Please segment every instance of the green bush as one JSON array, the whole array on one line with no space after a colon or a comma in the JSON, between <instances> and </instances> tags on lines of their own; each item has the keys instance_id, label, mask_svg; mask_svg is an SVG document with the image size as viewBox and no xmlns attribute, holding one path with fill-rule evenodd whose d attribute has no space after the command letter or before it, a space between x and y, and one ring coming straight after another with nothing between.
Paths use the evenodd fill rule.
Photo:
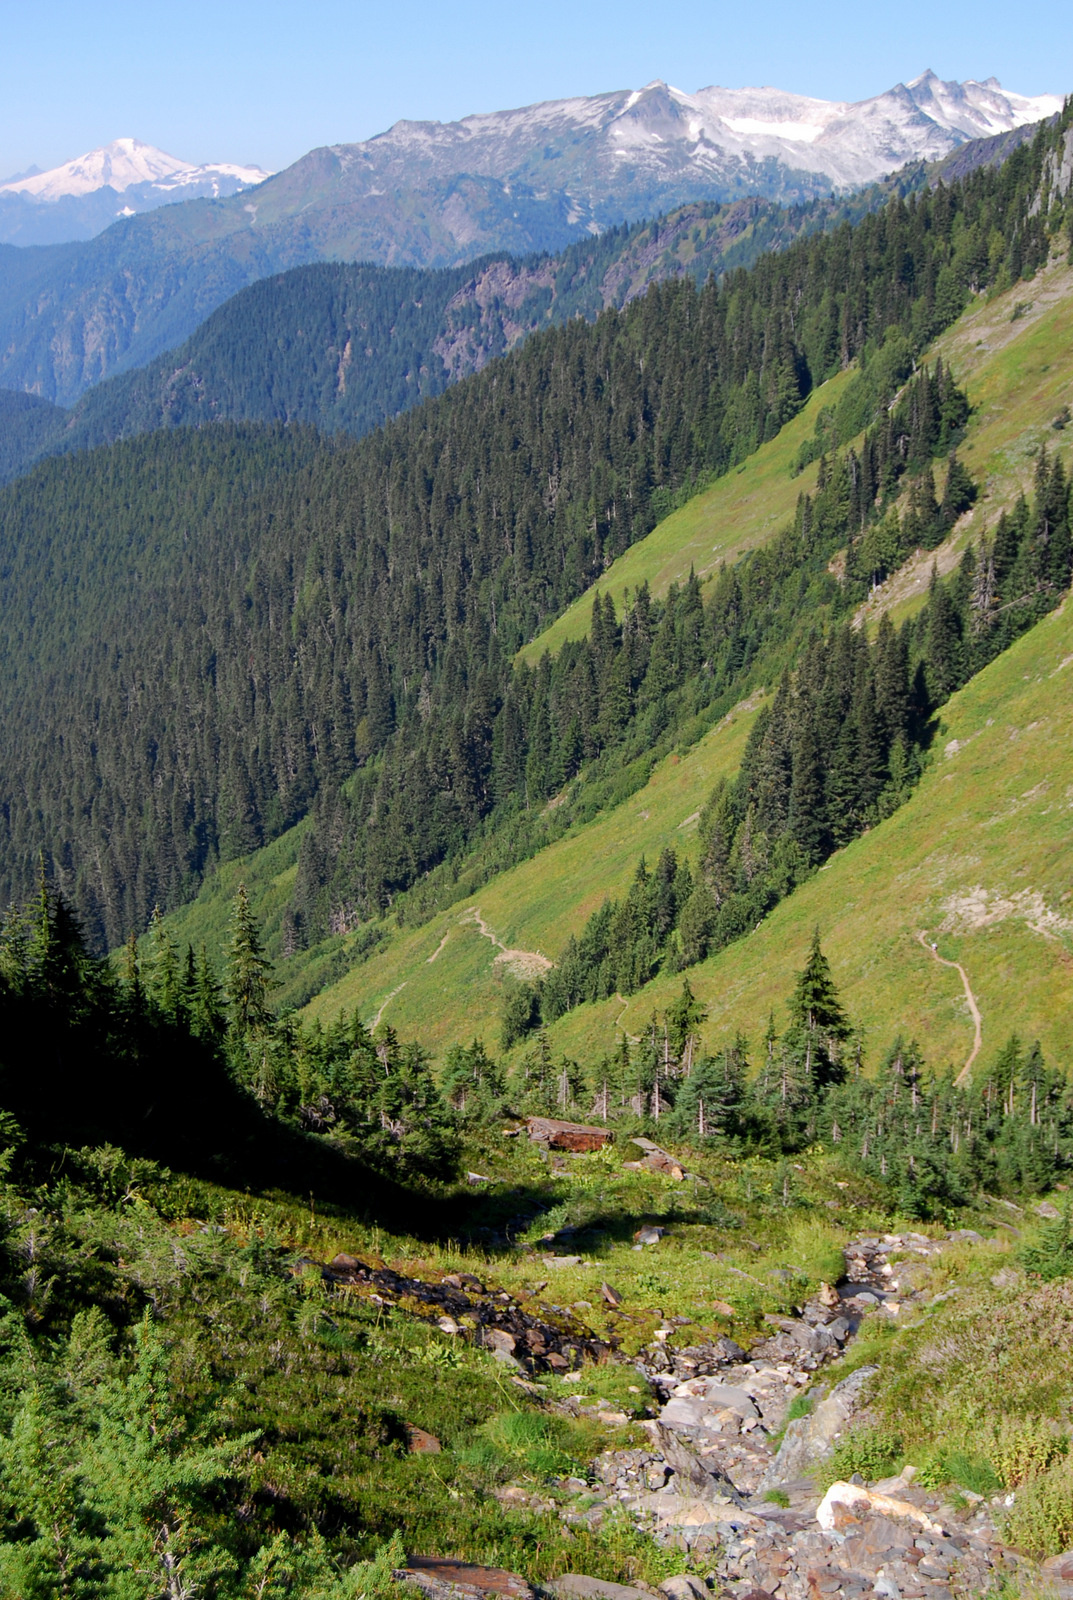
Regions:
<instances>
[{"instance_id":1,"label":"green bush","mask_svg":"<svg viewBox=\"0 0 1073 1600\"><path fill-rule=\"evenodd\" d=\"M948 1483L953 1483L976 1494L992 1495L1002 1486L1000 1478L991 1462L982 1456L971 1455L963 1451L953 1450L944 1453L938 1458L941 1463L942 1471L934 1486L939 1487Z\"/></svg>"},{"instance_id":2,"label":"green bush","mask_svg":"<svg viewBox=\"0 0 1073 1600\"><path fill-rule=\"evenodd\" d=\"M1015 1502L1003 1522L1003 1537L1015 1547L1037 1558L1057 1554L1073 1546L1073 1459L1068 1455L1047 1472L1031 1480L1016 1492Z\"/></svg>"},{"instance_id":3,"label":"green bush","mask_svg":"<svg viewBox=\"0 0 1073 1600\"><path fill-rule=\"evenodd\" d=\"M882 1427L856 1429L846 1435L837 1445L833 1453L820 1467L824 1488L834 1482L848 1480L856 1473L869 1482L888 1476L897 1470L902 1460L904 1446L901 1434Z\"/></svg>"},{"instance_id":4,"label":"green bush","mask_svg":"<svg viewBox=\"0 0 1073 1600\"><path fill-rule=\"evenodd\" d=\"M1059 1217L1042 1225L1035 1240L1023 1246L1020 1252L1020 1259L1026 1270L1049 1282L1073 1276L1073 1212L1068 1200Z\"/></svg>"},{"instance_id":5,"label":"green bush","mask_svg":"<svg viewBox=\"0 0 1073 1600\"><path fill-rule=\"evenodd\" d=\"M572 1441L570 1423L564 1418L553 1418L527 1411L512 1411L494 1416L476 1432L470 1441L456 1451L461 1462L491 1481L501 1481L514 1474L523 1474L543 1480L575 1471L575 1461L569 1447Z\"/></svg>"},{"instance_id":6,"label":"green bush","mask_svg":"<svg viewBox=\"0 0 1073 1600\"><path fill-rule=\"evenodd\" d=\"M1068 1438L1056 1431L1055 1424L1043 1418L1030 1417L1025 1419L1004 1418L997 1428L995 1443L990 1453L1003 1488L1013 1489L1044 1474L1068 1453Z\"/></svg>"}]
</instances>

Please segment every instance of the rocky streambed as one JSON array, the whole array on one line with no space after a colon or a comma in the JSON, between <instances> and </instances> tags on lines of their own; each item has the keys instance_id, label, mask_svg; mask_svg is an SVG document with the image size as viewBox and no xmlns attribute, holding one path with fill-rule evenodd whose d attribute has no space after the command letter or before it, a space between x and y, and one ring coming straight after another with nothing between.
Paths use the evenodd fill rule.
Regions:
<instances>
[{"instance_id":1,"label":"rocky streambed","mask_svg":"<svg viewBox=\"0 0 1073 1600\"><path fill-rule=\"evenodd\" d=\"M886 1600L950 1600L1006 1590L1030 1580L1035 1593L1073 1600L1073 1553L1039 1567L1003 1545L995 1521L1003 1500L963 1494L956 1505L915 1485L911 1467L901 1477L874 1484L837 1484L821 1499L812 1473L860 1411L871 1368L859 1368L841 1381L824 1385L822 1369L846 1350L865 1315L889 1315L924 1298L921 1269L950 1242L970 1242L980 1237L962 1229L941 1242L916 1233L862 1237L846 1246L846 1273L837 1285L826 1285L792 1317L768 1317L769 1333L747 1351L728 1338L668 1349L663 1329L636 1363L662 1401L658 1416L645 1423L646 1446L608 1450L594 1462L590 1481L567 1480L559 1512L568 1522L598 1526L611 1514L625 1514L662 1544L687 1554L693 1573L661 1585L668 1600L700 1600L713 1594L740 1600L854 1600L873 1595ZM519 1577L438 1561L399 1575L436 1597L518 1592ZM549 1586L556 1595L629 1600L649 1592L573 1574ZM795 1399L811 1389L811 1409L787 1422ZM535 1496L518 1486L502 1491L502 1499L533 1503ZM580 1396L557 1403L576 1412L588 1409Z\"/></svg>"}]
</instances>

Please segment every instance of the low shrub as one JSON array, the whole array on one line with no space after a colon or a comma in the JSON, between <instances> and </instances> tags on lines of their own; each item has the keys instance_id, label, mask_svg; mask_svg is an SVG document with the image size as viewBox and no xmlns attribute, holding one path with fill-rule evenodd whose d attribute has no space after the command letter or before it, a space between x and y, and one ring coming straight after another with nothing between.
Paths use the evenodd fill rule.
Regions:
<instances>
[{"instance_id":1,"label":"low shrub","mask_svg":"<svg viewBox=\"0 0 1073 1600\"><path fill-rule=\"evenodd\" d=\"M1048 1419L1031 1417L1026 1419L1004 1418L997 1428L995 1442L990 1455L1003 1488L1013 1489L1045 1473L1068 1453L1068 1440Z\"/></svg>"},{"instance_id":2,"label":"low shrub","mask_svg":"<svg viewBox=\"0 0 1073 1600\"><path fill-rule=\"evenodd\" d=\"M894 1473L901 1464L904 1447L901 1434L885 1427L871 1427L852 1430L841 1439L820 1469L822 1486L826 1488L833 1482L847 1480L858 1474L866 1481L873 1482Z\"/></svg>"},{"instance_id":3,"label":"low shrub","mask_svg":"<svg viewBox=\"0 0 1073 1600\"><path fill-rule=\"evenodd\" d=\"M1003 1522L1003 1536L1013 1546L1036 1558L1058 1554L1073 1547L1073 1457L1067 1455L1046 1472L1028 1481L1016 1493L1014 1502Z\"/></svg>"}]
</instances>

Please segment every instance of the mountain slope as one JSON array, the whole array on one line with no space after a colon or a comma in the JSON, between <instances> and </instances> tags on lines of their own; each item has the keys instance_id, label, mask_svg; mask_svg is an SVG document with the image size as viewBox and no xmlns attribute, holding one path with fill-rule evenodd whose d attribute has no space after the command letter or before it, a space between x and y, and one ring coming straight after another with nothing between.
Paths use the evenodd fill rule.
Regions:
<instances>
[{"instance_id":1,"label":"mountain slope","mask_svg":"<svg viewBox=\"0 0 1073 1600\"><path fill-rule=\"evenodd\" d=\"M863 1027L871 1060L901 1031L920 1040L930 1064L961 1067L972 1049L973 1028L959 978L919 946L918 931L939 942L939 955L963 963L982 1013L985 1057L994 1053L1012 1030L1041 1041L1048 1059L1067 1064L1073 1054L1073 889L1067 845L1073 778L1073 707L1066 679L1073 666L1073 611L1067 603L959 692L944 710L939 755L915 794L896 814L836 855L822 871L776 908L755 932L689 972L690 986L709 1014L700 1036L714 1050L744 1031L756 1052L770 1009L780 1009L817 925L846 1006ZM451 1042L477 1036L496 1049L508 977L534 977L540 968L509 960L480 930L472 907L507 950L555 957L605 896L623 893L642 853L651 861L665 845L689 850L690 826L719 774L734 771L756 708L747 708L678 761L671 757L631 801L372 955L310 1003L309 1014L325 1020L354 1007L368 1024L379 1018L440 1052ZM613 1051L622 1030L634 1036L681 991L682 976L659 977L632 996L581 1007L547 1029L551 1050L589 1062ZM199 927L193 908L173 924L180 938Z\"/></svg>"},{"instance_id":2,"label":"mountain slope","mask_svg":"<svg viewBox=\"0 0 1073 1600\"><path fill-rule=\"evenodd\" d=\"M705 1041L717 1045L741 1028L757 1047L768 1011L780 1005L814 927L819 926L846 1005L863 1026L873 1058L899 1033L918 1038L931 1065L961 1067L970 1055L975 1031L958 974L936 962L917 936L937 941L939 956L963 964L982 1016L985 1060L1014 1032L1041 1042L1048 1059L1067 1067L1073 1054L1073 887L1068 842L1073 776L1073 705L1067 676L1073 668L1073 610L1067 602L1063 611L1045 620L954 697L944 712L937 760L905 808L838 854L819 875L779 906L756 932L689 974L693 989L709 1010ZM584 1008L552 1029L552 1048L589 1055L612 1047L616 1028L639 1032L652 1011L673 999L681 979L660 979L628 1004Z\"/></svg>"},{"instance_id":3,"label":"mountain slope","mask_svg":"<svg viewBox=\"0 0 1073 1600\"><path fill-rule=\"evenodd\" d=\"M1068 1024L1073 885L1062 859L1073 771L1067 759L1068 697L1063 674L1073 620L1068 602L1062 615L1047 620L958 694L943 711L942 754L906 807L840 853L745 940L688 974L695 991L711 1008L710 1042L740 1029L752 1033L785 991L814 921L820 923L851 1005L874 1036L892 1034L900 1016L953 1062L967 1037L957 974L932 967L913 942L918 928L950 927L968 945L947 939L941 948L980 972L988 1047L1017 1025L1035 1030L1060 1060L1073 1046ZM950 572L965 547L1029 486L1038 447L1063 439L1049 424L1073 398L1073 271L1064 264L1041 273L1031 289L1038 306L1011 322L1020 288L971 310L938 344L943 355L960 361L975 409L963 450L983 479L984 497L933 559ZM504 944L555 958L595 907L594 880L611 896L622 894L635 861L669 844L689 848L690 821L708 795L703 783L734 764L751 711L658 769L650 784L597 823L589 824L474 894L472 901ZM471 1029L494 1041L503 1002L503 969L464 916L468 901L367 959L312 1003L311 1013L324 1017L355 1003L371 1017L389 993L392 1025L444 1044ZM681 532L688 513L706 540L739 538L739 502L748 506L756 537L782 513L773 463L791 458L805 421L800 417L733 477L676 513L625 555L632 583L682 578L703 537ZM673 998L681 979L658 979L629 1000L582 1008L550 1029L552 1045L589 1060L613 1046L616 1025L638 1034L652 1010ZM920 604L933 558L927 557L921 583L890 586L900 613ZM421 963L446 932L451 937L430 973ZM558 622L536 646L562 644ZM670 560L670 539L678 532L682 557ZM1004 961L1018 979L1004 991ZM611 839L623 844L622 856L607 855Z\"/></svg>"},{"instance_id":4,"label":"mountain slope","mask_svg":"<svg viewBox=\"0 0 1073 1600\"><path fill-rule=\"evenodd\" d=\"M261 183L269 175L258 167L223 163L189 164L134 138L121 138L50 170L32 173L0 185L0 241L24 246L90 239L118 219L195 198L228 196Z\"/></svg>"},{"instance_id":5,"label":"mountain slope","mask_svg":"<svg viewBox=\"0 0 1073 1600\"><path fill-rule=\"evenodd\" d=\"M694 990L711 1010L704 1041L714 1047L741 1028L756 1041L771 1005L781 1005L817 921L852 1014L864 1023L871 1060L901 1026L917 1032L932 1063L964 1063L974 1035L958 976L919 948L918 930L938 939L941 955L963 961L983 1013L985 1057L1016 1027L1041 1038L1049 1059L1069 1059L1073 886L1064 848L1073 783L1066 676L1073 667L1073 614L1068 603L987 668L944 707L935 760L914 796L888 820L840 852L745 939L687 973ZM285 920L306 825L254 859L232 863L207 881L197 900L168 920L176 939L224 952L231 899L239 882L248 881L290 1004L324 983L307 1010L324 1021L352 1008L368 1023L381 1020L436 1051L477 1034L494 1051L510 978L537 978L604 899L623 895L643 854L651 865L667 846L693 858L698 815L719 775L733 775L763 696L753 696L698 742L664 758L641 786L504 873L470 879L465 869L435 916L401 902L400 918L286 957ZM1064 443L1050 422L1073 397L1073 269L1055 262L1032 282L974 306L937 344L944 357L959 361L975 408L962 452L980 474L985 495L934 556L943 570L952 570L965 547L1031 484L1037 449ZM631 580L683 577L701 542L722 539L728 556L737 549L744 505L751 539L769 538L800 488L812 489L816 467L794 480L786 469L820 409L853 377L849 373L817 393L806 410L733 476L676 512L622 559L651 559ZM625 997L579 1008L548 1029L551 1047L590 1063L614 1047L618 1028L640 1035L650 1015L677 995L682 977L668 975ZM887 595L903 615L921 604L921 588L910 584ZM1034 308L1010 320L1027 291ZM677 529L682 553L675 566L670 542Z\"/></svg>"},{"instance_id":6,"label":"mountain slope","mask_svg":"<svg viewBox=\"0 0 1073 1600\"><path fill-rule=\"evenodd\" d=\"M69 413L48 407L49 424L12 440L1 477L13 477L44 455L92 447L159 428L227 421L297 422L360 435L477 370L535 332L581 315L591 320L609 306L623 307L656 282L685 275L697 282L749 264L771 249L785 248L794 238L868 212L904 185L878 185L854 202L819 204L794 211L752 199L725 206L690 206L653 222L610 231L550 257L495 257L455 269L417 269L326 264L296 269L241 290L208 318L183 346L90 389Z\"/></svg>"},{"instance_id":7,"label":"mountain slope","mask_svg":"<svg viewBox=\"0 0 1073 1600\"><path fill-rule=\"evenodd\" d=\"M166 208L117 224L70 254L39 260L32 296L19 287L25 269L0 256L0 382L66 404L104 376L144 363L179 342L232 293L257 279L317 260L356 260L403 266L455 266L485 253L556 251L596 231L693 202L721 202L751 196L791 202L807 201L845 184L858 185L910 162L945 158L971 140L1059 110L1057 99L1004 96L995 85L943 85L929 76L856 107L796 100L774 91L705 91L696 101L664 86L468 119L460 124L401 124L370 141L315 150L247 195ZM791 127L789 143L772 130Z\"/></svg>"},{"instance_id":8,"label":"mountain slope","mask_svg":"<svg viewBox=\"0 0 1073 1600\"><path fill-rule=\"evenodd\" d=\"M841 508L805 561L810 577L797 596L780 576L779 600L768 617L760 588L743 629L687 585L674 603L689 637L677 645L677 610L655 611L620 684L602 684L603 665L576 656L577 684L513 671L512 656L704 476L727 473L799 411L807 394L861 351L882 349L871 407L886 406L927 338L951 319L977 276L1045 260L1058 209L1033 205L1060 131L1052 129L1000 169L801 242L720 284L664 283L619 313L544 331L515 352L362 443L248 429L177 430L38 470L0 496L5 562L4 864L12 892L29 885L42 841L98 940L117 941L153 909L189 897L207 866L271 840L313 807L291 908L293 944L353 929L433 872L446 877L477 840L518 860L532 812L581 772L597 774L609 795L653 749L722 714L751 684L756 650L778 672L816 620L837 612L843 593L826 565L845 533ZM928 401L933 422L954 398L945 380ZM959 422L928 431L925 457ZM982 245L1005 228L1007 259Z\"/></svg>"}]
</instances>

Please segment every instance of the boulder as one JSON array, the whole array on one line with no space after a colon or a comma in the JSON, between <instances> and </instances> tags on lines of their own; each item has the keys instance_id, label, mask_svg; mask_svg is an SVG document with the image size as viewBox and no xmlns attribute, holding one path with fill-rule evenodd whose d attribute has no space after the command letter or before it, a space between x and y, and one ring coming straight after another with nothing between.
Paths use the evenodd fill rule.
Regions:
<instances>
[{"instance_id":1,"label":"boulder","mask_svg":"<svg viewBox=\"0 0 1073 1600\"><path fill-rule=\"evenodd\" d=\"M700 1578L694 1575L680 1574L663 1580L659 1586L659 1591L671 1600L711 1600L711 1593Z\"/></svg>"},{"instance_id":2,"label":"boulder","mask_svg":"<svg viewBox=\"0 0 1073 1600\"><path fill-rule=\"evenodd\" d=\"M414 1425L406 1424L405 1426L410 1453L440 1453L442 1448L440 1441L432 1434Z\"/></svg>"},{"instance_id":3,"label":"boulder","mask_svg":"<svg viewBox=\"0 0 1073 1600\"><path fill-rule=\"evenodd\" d=\"M533 1600L534 1591L523 1578L504 1569L484 1567L447 1558L409 1557L406 1567L396 1572L395 1578L420 1588L430 1600L482 1600L486 1596L502 1596L506 1600ZM635 1591L626 1591L632 1596Z\"/></svg>"},{"instance_id":4,"label":"boulder","mask_svg":"<svg viewBox=\"0 0 1073 1600\"><path fill-rule=\"evenodd\" d=\"M815 1403L811 1413L789 1423L775 1458L765 1473L758 1487L760 1493L805 1477L813 1467L829 1453L837 1436L845 1429L859 1405L861 1394L868 1380L876 1371L876 1367L862 1367L834 1387L826 1397Z\"/></svg>"},{"instance_id":5,"label":"boulder","mask_svg":"<svg viewBox=\"0 0 1073 1600\"><path fill-rule=\"evenodd\" d=\"M543 1117L530 1117L527 1123L529 1139L546 1145L550 1149L564 1150L582 1153L597 1150L612 1141L613 1135L609 1129Z\"/></svg>"},{"instance_id":6,"label":"boulder","mask_svg":"<svg viewBox=\"0 0 1073 1600\"><path fill-rule=\"evenodd\" d=\"M516 1339L507 1330L496 1327L487 1327L484 1331L484 1339L486 1344L495 1351L513 1354L516 1347Z\"/></svg>"},{"instance_id":7,"label":"boulder","mask_svg":"<svg viewBox=\"0 0 1073 1600\"><path fill-rule=\"evenodd\" d=\"M909 1502L879 1493L864 1486L837 1480L826 1492L816 1511L816 1522L826 1531L843 1532L876 1515L884 1519L900 1519L917 1524L924 1532L940 1537L943 1532L942 1526L930 1518L927 1513Z\"/></svg>"},{"instance_id":8,"label":"boulder","mask_svg":"<svg viewBox=\"0 0 1073 1600\"><path fill-rule=\"evenodd\" d=\"M542 1586L558 1596L575 1600L651 1600L651 1595L646 1591L623 1585L578 1574L567 1574Z\"/></svg>"},{"instance_id":9,"label":"boulder","mask_svg":"<svg viewBox=\"0 0 1073 1600\"><path fill-rule=\"evenodd\" d=\"M691 1503L702 1503L709 1508L708 1520L712 1520L711 1504L741 1506L744 1500L732 1482L714 1463L701 1459L669 1430L660 1427L658 1435L664 1460L674 1471L675 1479L673 1487L677 1495L686 1497Z\"/></svg>"}]
</instances>

